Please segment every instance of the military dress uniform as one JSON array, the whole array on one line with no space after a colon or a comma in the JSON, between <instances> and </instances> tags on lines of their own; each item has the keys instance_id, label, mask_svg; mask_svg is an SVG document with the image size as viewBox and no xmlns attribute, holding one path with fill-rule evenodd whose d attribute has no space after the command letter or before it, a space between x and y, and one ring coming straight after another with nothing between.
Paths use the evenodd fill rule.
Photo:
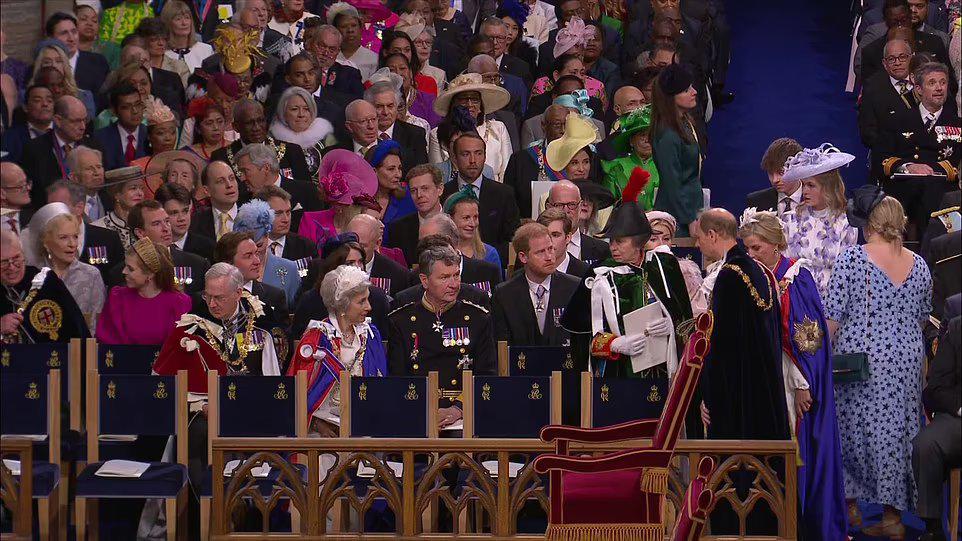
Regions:
<instances>
[{"instance_id":1,"label":"military dress uniform","mask_svg":"<svg viewBox=\"0 0 962 541\"><path fill-rule=\"evenodd\" d=\"M438 385L441 398L439 407L460 406L463 370L472 370L476 374L494 374L496 369L496 350L494 346L492 321L487 309L471 302L459 299L447 307L440 310L434 309L422 299L398 307L389 314L390 340L388 351L389 373L395 376L426 376L432 371L438 372Z\"/></svg>"}]
</instances>

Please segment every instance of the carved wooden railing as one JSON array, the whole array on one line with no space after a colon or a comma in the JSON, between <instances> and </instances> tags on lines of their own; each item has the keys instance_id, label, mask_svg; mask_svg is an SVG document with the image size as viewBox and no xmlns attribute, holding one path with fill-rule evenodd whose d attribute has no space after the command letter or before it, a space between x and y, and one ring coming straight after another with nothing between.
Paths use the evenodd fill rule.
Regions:
<instances>
[{"instance_id":1,"label":"carved wooden railing","mask_svg":"<svg viewBox=\"0 0 962 541\"><path fill-rule=\"evenodd\" d=\"M213 471L223 471L225 460L240 453L252 456L233 476L225 480L215 475L213 490L212 540L249 539L252 534L234 531L234 517L252 506L262 515L262 531L257 537L318 540L399 539L405 540L451 538L466 540L518 539L543 539L543 535L516 533L517 516L528 501L538 502L547 515L547 481L529 466L534 454L553 451L553 447L532 439L425 439L309 438L297 439L215 438L212 445ZM797 537L795 447L792 441L728 441L687 440L679 442L667 496L669 533L689 478L693 478L701 456L713 455L718 465L709 484L718 501L726 501L739 520L738 534L722 536L705 535L704 539L766 539L793 540ZM778 536L753 537L746 534L745 518L763 501L778 521ZM363 518L377 499L393 512L397 531L387 533L363 532ZM268 532L269 513L283 500L288 500L297 532ZM265 462L281 473L270 495L264 495L250 469ZM755 477L749 489L738 491L732 472L747 471ZM591 453L637 447L642 441L591 447ZM374 470L373 476L359 483L355 471L362 460ZM438 512L445 508L449 531L437 531ZM458 490L451 491L450 466L459 466ZM292 456L307 469L305 480L284 456ZM480 462L495 459L499 475L492 477ZM522 462L524 466L514 479L508 477L509 462ZM399 478L386 463L393 460L404 464ZM575 452L588 450L572 445Z\"/></svg>"},{"instance_id":2,"label":"carved wooden railing","mask_svg":"<svg viewBox=\"0 0 962 541\"><path fill-rule=\"evenodd\" d=\"M12 512L12 531L1 535L2 539L32 539L32 442L26 438L1 438L0 443L0 455L7 459L19 460L21 465L20 477L15 477L10 469L4 464L0 464L0 500L5 508Z\"/></svg>"}]
</instances>

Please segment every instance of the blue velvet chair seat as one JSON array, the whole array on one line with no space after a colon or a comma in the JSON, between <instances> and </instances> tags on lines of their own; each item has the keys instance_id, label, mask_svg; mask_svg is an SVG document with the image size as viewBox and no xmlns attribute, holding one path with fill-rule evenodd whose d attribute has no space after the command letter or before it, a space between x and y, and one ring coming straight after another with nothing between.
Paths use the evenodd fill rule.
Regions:
<instances>
[{"instance_id":1,"label":"blue velvet chair seat","mask_svg":"<svg viewBox=\"0 0 962 541\"><path fill-rule=\"evenodd\" d=\"M60 469L58 465L47 462L34 462L32 466L32 490L34 499L48 497L59 483L60 477Z\"/></svg>"},{"instance_id":2,"label":"blue velvet chair seat","mask_svg":"<svg viewBox=\"0 0 962 541\"><path fill-rule=\"evenodd\" d=\"M185 466L175 463L151 462L147 471L139 478L117 478L101 477L94 475L104 462L89 464L78 476L76 483L76 495L81 497L100 498L158 498L175 497L187 481L187 470Z\"/></svg>"},{"instance_id":3,"label":"blue velvet chair seat","mask_svg":"<svg viewBox=\"0 0 962 541\"><path fill-rule=\"evenodd\" d=\"M280 476L281 472L280 468L272 468L267 477L257 480L257 484L262 495L266 497L270 496ZM212 497L212 488L213 474L212 469L209 465L199 488L199 496L203 498L208 498ZM300 464L291 464L297 471L302 482L307 484L307 469L306 465ZM224 477L225 491L233 477Z\"/></svg>"}]
</instances>

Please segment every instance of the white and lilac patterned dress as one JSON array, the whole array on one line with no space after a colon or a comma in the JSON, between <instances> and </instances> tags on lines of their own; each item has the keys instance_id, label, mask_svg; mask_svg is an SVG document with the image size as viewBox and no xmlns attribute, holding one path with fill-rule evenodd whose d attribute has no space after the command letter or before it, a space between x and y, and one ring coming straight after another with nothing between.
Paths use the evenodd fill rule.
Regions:
<instances>
[{"instance_id":1,"label":"white and lilac patterned dress","mask_svg":"<svg viewBox=\"0 0 962 541\"><path fill-rule=\"evenodd\" d=\"M784 223L788 247L785 251L786 256L793 259L806 259L810 263L807 267L813 275L821 297L825 298L834 263L841 253L846 249L857 244L858 236L857 230L850 226L845 213L835 214L828 208L818 211L813 210L806 205L800 205L796 211L779 214Z\"/></svg>"},{"instance_id":2,"label":"white and lilac patterned dress","mask_svg":"<svg viewBox=\"0 0 962 541\"><path fill-rule=\"evenodd\" d=\"M915 255L913 267L904 282L897 285L870 260L862 247L853 247L843 252L836 263L824 305L826 317L840 324L833 343L834 354L867 352L869 367L868 381L835 385L835 397L841 446L846 498L887 505L903 510L914 508L915 492L911 461L912 441L920 427L921 414L922 367L925 355L921 322L927 318L931 310L932 277L921 256Z\"/></svg>"}]
</instances>

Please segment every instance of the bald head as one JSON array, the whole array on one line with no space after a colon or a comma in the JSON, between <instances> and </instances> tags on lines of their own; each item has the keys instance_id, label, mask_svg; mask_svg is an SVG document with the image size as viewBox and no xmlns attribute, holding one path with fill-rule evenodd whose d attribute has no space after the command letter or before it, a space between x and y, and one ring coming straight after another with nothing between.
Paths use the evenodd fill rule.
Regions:
<instances>
[{"instance_id":1,"label":"bald head","mask_svg":"<svg viewBox=\"0 0 962 541\"><path fill-rule=\"evenodd\" d=\"M351 102L345 109L345 126L350 133L354 141L363 146L367 146L373 143L377 139L378 121L378 116L374 105L362 99L358 99Z\"/></svg>"},{"instance_id":2,"label":"bald head","mask_svg":"<svg viewBox=\"0 0 962 541\"><path fill-rule=\"evenodd\" d=\"M562 180L555 183L549 190L546 206L553 208L561 208L568 216L571 221L576 227L580 224L578 203L582 202L579 188L574 184L567 180Z\"/></svg>"},{"instance_id":3,"label":"bald head","mask_svg":"<svg viewBox=\"0 0 962 541\"><path fill-rule=\"evenodd\" d=\"M65 141L69 143L75 143L83 139L86 130L87 112L85 105L78 98L68 95L60 97L55 103L54 108L54 124L58 135Z\"/></svg>"},{"instance_id":4,"label":"bald head","mask_svg":"<svg viewBox=\"0 0 962 541\"><path fill-rule=\"evenodd\" d=\"M493 57L486 54L478 54L469 61L467 68L467 72L481 74L490 73L499 71L499 68Z\"/></svg>"},{"instance_id":5,"label":"bald head","mask_svg":"<svg viewBox=\"0 0 962 541\"><path fill-rule=\"evenodd\" d=\"M640 108L645 104L645 98L641 90L634 86L628 86L620 87L615 93L613 98L614 106L614 112L620 116Z\"/></svg>"},{"instance_id":6,"label":"bald head","mask_svg":"<svg viewBox=\"0 0 962 541\"><path fill-rule=\"evenodd\" d=\"M346 228L346 231L355 233L358 237L359 242L364 249L367 257L367 262L371 261L380 248L383 232L383 225L380 220L367 214L359 214L350 220Z\"/></svg>"},{"instance_id":7,"label":"bald head","mask_svg":"<svg viewBox=\"0 0 962 541\"><path fill-rule=\"evenodd\" d=\"M23 208L30 204L30 185L26 175L22 169L17 164L10 162L0 162L0 197L0 206L5 208L16 209Z\"/></svg>"},{"instance_id":8,"label":"bald head","mask_svg":"<svg viewBox=\"0 0 962 541\"><path fill-rule=\"evenodd\" d=\"M359 121L365 117L375 113L374 106L365 100L361 99L357 99L348 104L345 110L345 116L348 121Z\"/></svg>"}]
</instances>

